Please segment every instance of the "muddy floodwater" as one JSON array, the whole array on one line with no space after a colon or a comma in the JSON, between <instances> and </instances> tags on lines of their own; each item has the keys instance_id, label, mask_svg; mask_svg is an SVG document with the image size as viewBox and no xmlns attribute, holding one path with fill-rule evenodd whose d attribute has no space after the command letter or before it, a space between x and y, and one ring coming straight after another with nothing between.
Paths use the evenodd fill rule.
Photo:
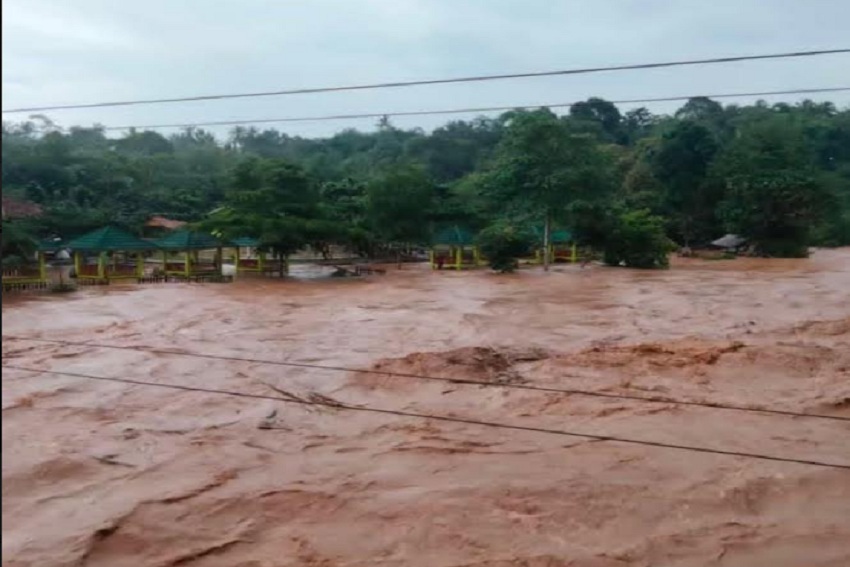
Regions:
<instances>
[{"instance_id":1,"label":"muddy floodwater","mask_svg":"<svg viewBox=\"0 0 850 567\"><path fill-rule=\"evenodd\" d=\"M488 273L431 272L421 265L360 279L241 280L233 284L116 286L61 296L3 298L3 365L280 397L295 401L354 405L808 461L787 462L336 408L3 369L2 562L5 567L288 567L293 566L534 567L700 566L847 567L850 558L850 421L617 398L621 394L850 418L850 249L818 251L809 260L678 260L663 273L573 266L501 276ZM393 376L392 372L487 382L480 385ZM602 392L615 397L591 397L515 386ZM355 373L344 368L381 370L384 374Z\"/></svg>"}]
</instances>

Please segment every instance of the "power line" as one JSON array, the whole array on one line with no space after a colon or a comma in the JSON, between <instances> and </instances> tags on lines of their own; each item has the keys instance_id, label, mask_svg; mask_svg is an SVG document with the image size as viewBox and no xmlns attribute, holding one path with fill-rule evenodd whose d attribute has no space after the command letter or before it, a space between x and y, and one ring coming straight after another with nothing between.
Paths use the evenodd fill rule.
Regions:
<instances>
[{"instance_id":1,"label":"power line","mask_svg":"<svg viewBox=\"0 0 850 567\"><path fill-rule=\"evenodd\" d=\"M19 108L3 110L2 113L38 112L60 110L158 104L276 96L377 89L460 83L570 75L631 70L640 70L684 66L727 63L758 60L808 57L833 54L850 53L850 49L831 49L806 51L700 59L582 68L537 72L473 76L438 79L388 82L371 84L325 87L318 87L259 92L205 95L182 97L58 105Z\"/></svg>"},{"instance_id":2,"label":"power line","mask_svg":"<svg viewBox=\"0 0 850 567\"><path fill-rule=\"evenodd\" d=\"M206 126L235 126L247 124L306 122L359 119L373 119L385 117L402 117L495 112L501 112L513 110L541 108L562 108L574 106L576 102L566 103L461 108L413 111L360 113L316 116L213 121L205 122L160 124L127 126L104 126L103 131L110 131L134 129L146 130L172 128L192 128ZM636 99L613 100L608 102L616 104L650 103L688 100L694 98L729 98L799 94L809 94L850 91L850 87L832 87L828 88L794 89L790 90L681 96L677 96Z\"/></svg>"},{"instance_id":3,"label":"power line","mask_svg":"<svg viewBox=\"0 0 850 567\"><path fill-rule=\"evenodd\" d=\"M127 350L154 354L180 356L213 360L251 363L287 367L341 372L370 374L398 378L413 379L508 389L614 399L624 399L652 403L694 406L723 410L778 415L789 417L820 419L850 422L850 417L804 413L768 408L756 408L711 402L702 402L676 399L659 396L643 396L609 393L589 390L556 388L526 384L503 384L463 378L453 378L371 369L361 369L346 367L230 356L167 350L143 347L124 346L72 341L6 336L3 340L15 340L37 342L67 346Z\"/></svg>"},{"instance_id":4,"label":"power line","mask_svg":"<svg viewBox=\"0 0 850 567\"><path fill-rule=\"evenodd\" d=\"M96 376L87 374L30 368L14 365L2 365L3 368L37 373L135 385L245 398L268 400L310 406L319 406L340 410L364 412L432 420L503 429L549 434L587 439L595 441L604 441L722 455L831 468L850 470L850 465L767 455L754 453L733 451L628 438L530 426L524 426L435 414L424 414L399 410L350 405L336 402L304 400L226 390L160 383L122 378Z\"/></svg>"}]
</instances>

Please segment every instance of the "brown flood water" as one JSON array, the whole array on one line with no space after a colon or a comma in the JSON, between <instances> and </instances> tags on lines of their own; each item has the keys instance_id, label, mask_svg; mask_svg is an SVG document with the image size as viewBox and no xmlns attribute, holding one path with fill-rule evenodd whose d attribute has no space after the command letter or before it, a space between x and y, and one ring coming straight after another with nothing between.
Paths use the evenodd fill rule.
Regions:
<instances>
[{"instance_id":1,"label":"brown flood water","mask_svg":"<svg viewBox=\"0 0 850 567\"><path fill-rule=\"evenodd\" d=\"M415 567L850 566L850 471L418 419L361 413L5 370L3 374L3 566L167 567L411 566ZM677 261L669 272L567 267L502 276L485 273L432 273L419 265L362 280L243 280L231 285L172 285L85 290L71 296L6 300L3 309L3 364L274 395L327 396L341 402L850 465L850 423L845 422L444 383L135 351L48 344L16 339L31 337L361 368L668 397L850 417L850 249L817 252L810 260Z\"/></svg>"}]
</instances>

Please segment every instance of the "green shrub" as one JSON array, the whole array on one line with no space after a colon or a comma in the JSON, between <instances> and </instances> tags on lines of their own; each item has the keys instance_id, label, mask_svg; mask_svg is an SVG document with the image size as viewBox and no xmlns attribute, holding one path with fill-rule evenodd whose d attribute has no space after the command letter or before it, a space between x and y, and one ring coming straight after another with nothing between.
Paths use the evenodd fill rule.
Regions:
<instances>
[{"instance_id":1,"label":"green shrub","mask_svg":"<svg viewBox=\"0 0 850 567\"><path fill-rule=\"evenodd\" d=\"M477 243L485 257L488 259L489 265L493 270L503 273L512 272L518 267L518 259L528 254L532 248L533 240L530 234L509 224L495 224L482 230L477 237Z\"/></svg>"},{"instance_id":2,"label":"green shrub","mask_svg":"<svg viewBox=\"0 0 850 567\"><path fill-rule=\"evenodd\" d=\"M645 210L623 212L615 220L606 239L604 251L604 260L606 264L614 266L624 265L628 267L648 269L668 267L669 263L668 254L676 249L676 245L666 236L664 219L653 215Z\"/></svg>"}]
</instances>

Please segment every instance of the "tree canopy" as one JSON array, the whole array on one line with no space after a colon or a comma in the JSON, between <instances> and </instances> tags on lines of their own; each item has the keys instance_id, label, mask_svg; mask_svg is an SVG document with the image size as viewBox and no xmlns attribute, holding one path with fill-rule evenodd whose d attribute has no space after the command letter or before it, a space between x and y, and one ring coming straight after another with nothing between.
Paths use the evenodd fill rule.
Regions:
<instances>
[{"instance_id":1,"label":"tree canopy","mask_svg":"<svg viewBox=\"0 0 850 567\"><path fill-rule=\"evenodd\" d=\"M475 232L489 226L545 226L570 229L582 243L603 249L614 232L638 231L647 242L660 242L657 227L679 245L702 246L729 231L745 236L765 255L801 255L812 245L850 245L850 111L827 102L727 105L705 98L692 99L671 115L657 115L642 107L624 112L605 99L590 98L561 116L547 109L507 112L498 117L452 121L430 132L398 128L385 118L370 132L348 129L326 138L310 139L271 129L236 127L224 139L196 127L170 134L134 130L113 138L102 128L61 128L47 117L2 125L2 181L4 194L39 204L44 213L36 219L4 219L4 256L27 253L38 238L57 235L68 239L109 223L139 234L152 214L202 224L226 235L258 237L265 247L284 255L310 244L320 249L337 242L365 255L426 242L442 227L454 224Z\"/></svg>"}]
</instances>

